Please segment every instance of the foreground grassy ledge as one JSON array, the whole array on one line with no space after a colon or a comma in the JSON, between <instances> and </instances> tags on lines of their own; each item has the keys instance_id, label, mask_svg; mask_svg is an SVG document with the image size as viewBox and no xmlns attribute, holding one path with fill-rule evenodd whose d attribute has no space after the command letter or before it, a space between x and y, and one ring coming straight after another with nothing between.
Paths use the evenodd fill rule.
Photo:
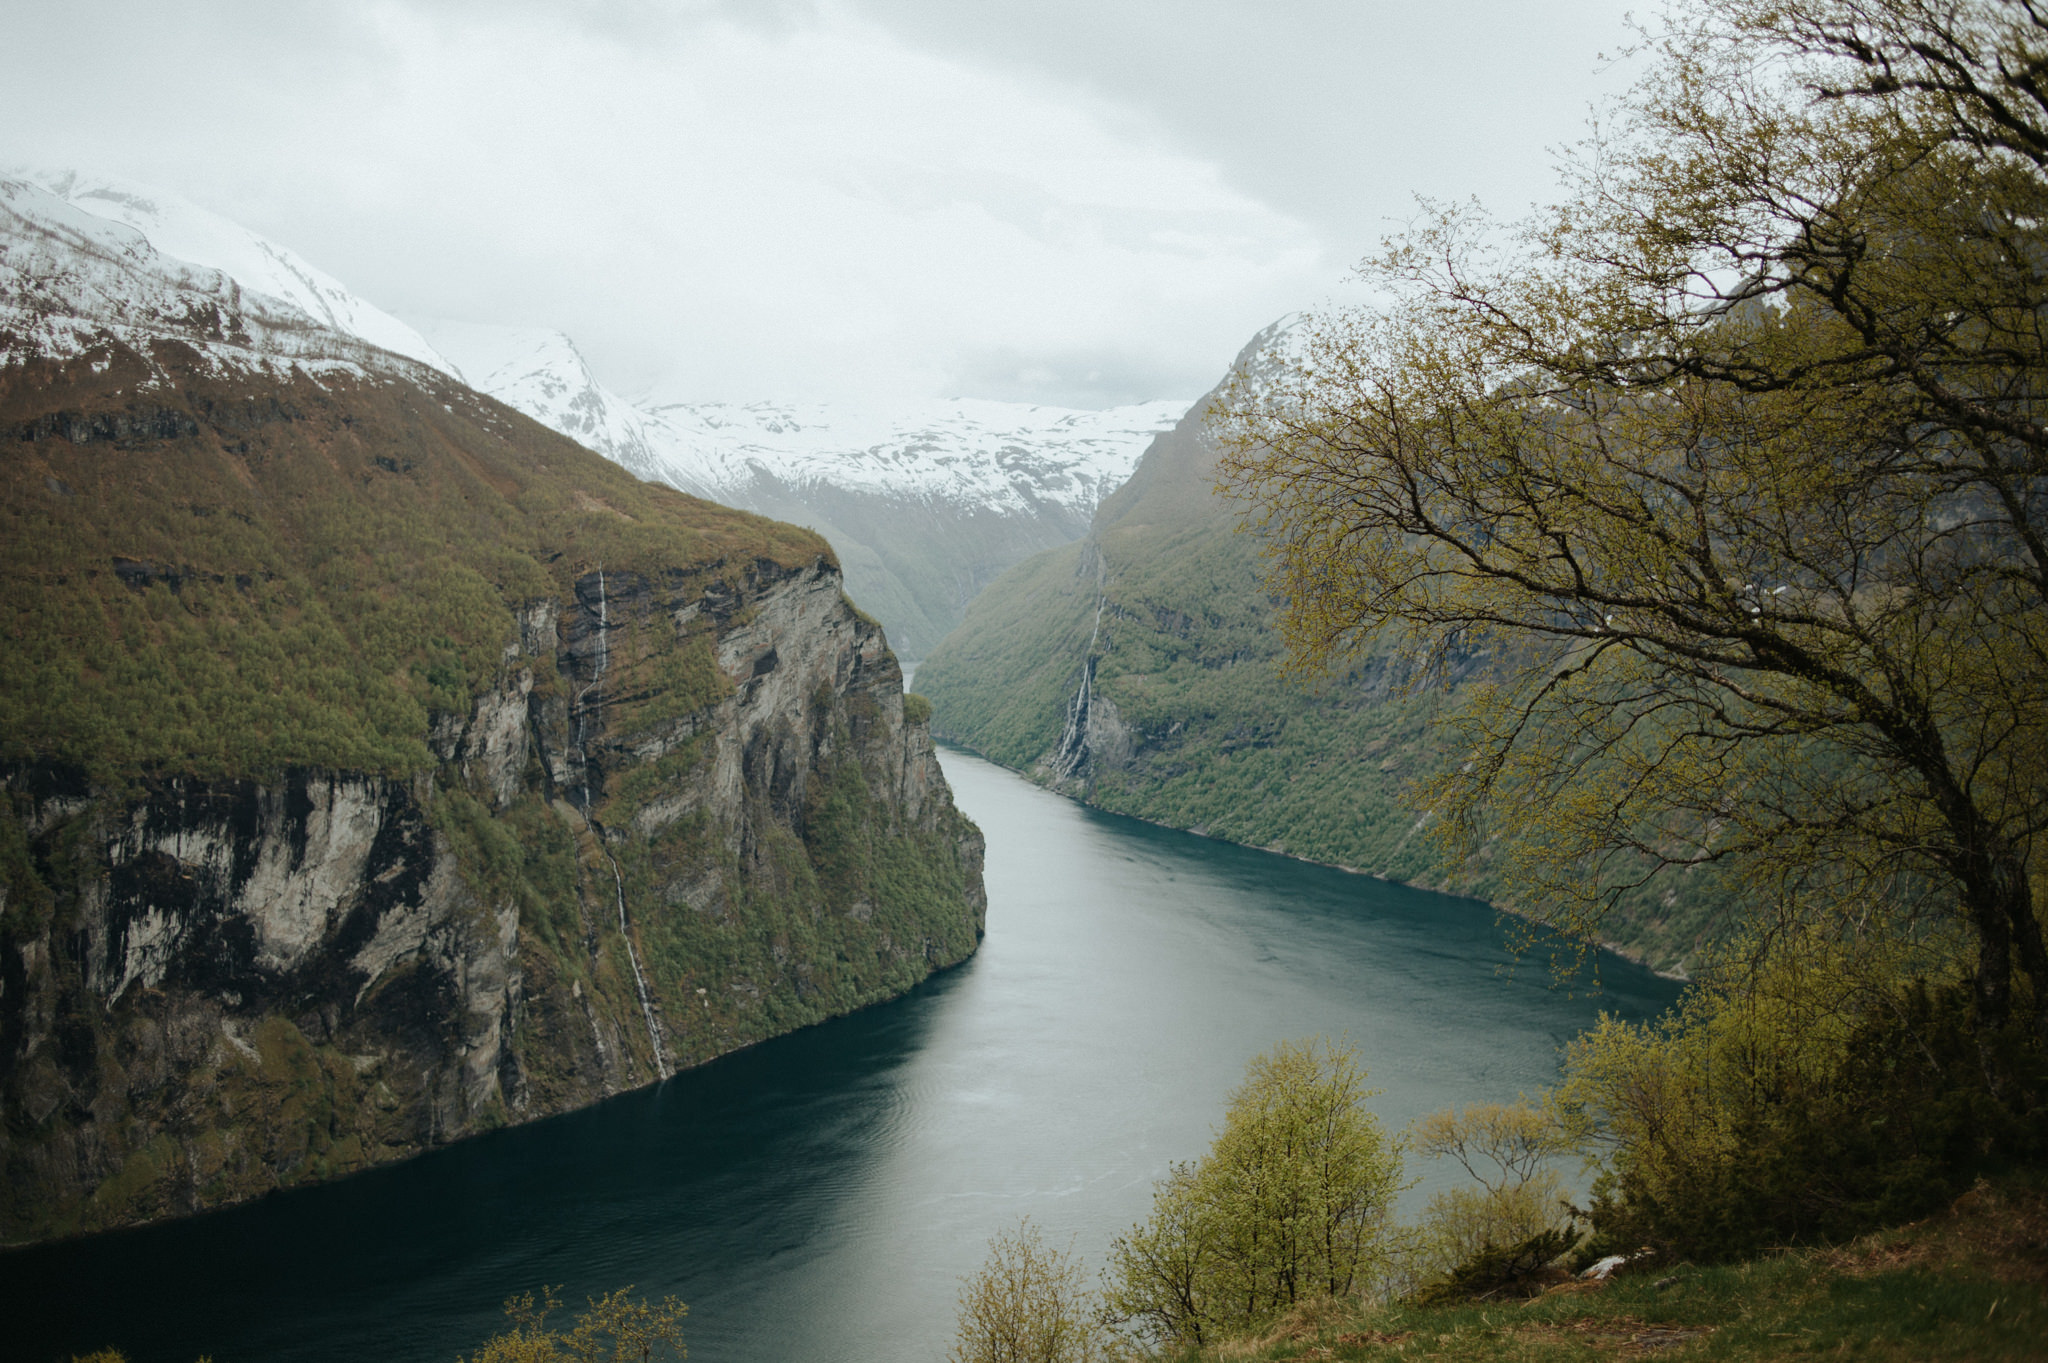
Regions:
<instances>
[{"instance_id":1,"label":"foreground grassy ledge","mask_svg":"<svg viewBox=\"0 0 2048 1363\"><path fill-rule=\"evenodd\" d=\"M1747 1360L1818 1354L1905 1360L2030 1360L2048 1357L2048 1182L2036 1175L1981 1183L1940 1214L1831 1248L1787 1250L1749 1261L1710 1267L1670 1266L1618 1277L1604 1289L1573 1282L1528 1300L1482 1301L1451 1307L1365 1306L1329 1300L1302 1305L1261 1335L1162 1356L1180 1363L1309 1359L1567 1360L1630 1357Z\"/></svg>"}]
</instances>

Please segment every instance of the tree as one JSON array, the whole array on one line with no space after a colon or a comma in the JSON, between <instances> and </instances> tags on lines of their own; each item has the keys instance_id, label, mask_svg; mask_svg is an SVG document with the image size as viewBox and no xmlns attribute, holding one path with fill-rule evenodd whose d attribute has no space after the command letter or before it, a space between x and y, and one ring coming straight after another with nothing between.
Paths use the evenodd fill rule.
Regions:
<instances>
[{"instance_id":1,"label":"tree","mask_svg":"<svg viewBox=\"0 0 2048 1363\"><path fill-rule=\"evenodd\" d=\"M1413 1150L1427 1158L1454 1158L1480 1187L1452 1187L1431 1195L1420 1228L1416 1267L1421 1276L1454 1279L1490 1255L1501 1259L1503 1268L1534 1270L1569 1246L1573 1231L1563 1184L1549 1163L1581 1148L1584 1136L1553 1107L1518 1101L1512 1104L1489 1103L1431 1113L1415 1123L1411 1136ZM1537 1245L1525 1266L1512 1251Z\"/></svg>"},{"instance_id":2,"label":"tree","mask_svg":"<svg viewBox=\"0 0 2048 1363\"><path fill-rule=\"evenodd\" d=\"M991 1239L988 1258L978 1273L962 1282L956 1339L947 1356L951 1363L1095 1363L1105 1357L1092 1294L1085 1285L1082 1265L1069 1254L1047 1247L1039 1230L1025 1217L1015 1230L1000 1232Z\"/></svg>"},{"instance_id":3,"label":"tree","mask_svg":"<svg viewBox=\"0 0 2048 1363\"><path fill-rule=\"evenodd\" d=\"M554 1288L543 1287L539 1302L531 1291L506 1301L504 1309L514 1328L489 1339L467 1363L647 1363L651 1358L685 1358L680 1324L688 1308L671 1296L654 1305L630 1297L631 1286L591 1299L567 1331L550 1326L546 1318L562 1306Z\"/></svg>"},{"instance_id":4,"label":"tree","mask_svg":"<svg viewBox=\"0 0 2048 1363\"><path fill-rule=\"evenodd\" d=\"M1364 269L1395 301L1380 313L1329 315L1311 328L1291 376L1240 383L1226 401L1224 478L1259 507L1289 642L1310 666L1391 634L1430 660L1484 648L1515 660L1457 716L1471 760L1425 792L1453 841L1509 833L1515 877L1565 925L1591 936L1618 891L1672 868L1727 861L1749 877L1755 900L1866 932L1948 934L1969 947L1979 1022L1996 1029L2013 1013L2015 968L2030 987L2035 1035L2048 1038L2048 962L2038 914L2040 837L2048 822L2048 428L2042 412L2048 285L2048 23L2031 6L1980 0L1717 0L1672 12L1619 119L1567 163L1563 204L1505 236L1474 209L1434 209Z\"/></svg>"},{"instance_id":5,"label":"tree","mask_svg":"<svg viewBox=\"0 0 2048 1363\"><path fill-rule=\"evenodd\" d=\"M1367 1283L1386 1261L1388 1216L1400 1185L1401 1153L1362 1103L1373 1094L1353 1051L1324 1041L1286 1042L1250 1062L1245 1081L1231 1094L1224 1125L1207 1156L1193 1166L1178 1166L1155 1190L1154 1216L1112 1245L1106 1297L1109 1314L1163 1338L1197 1342L1258 1324L1301 1301L1349 1295Z\"/></svg>"}]
</instances>

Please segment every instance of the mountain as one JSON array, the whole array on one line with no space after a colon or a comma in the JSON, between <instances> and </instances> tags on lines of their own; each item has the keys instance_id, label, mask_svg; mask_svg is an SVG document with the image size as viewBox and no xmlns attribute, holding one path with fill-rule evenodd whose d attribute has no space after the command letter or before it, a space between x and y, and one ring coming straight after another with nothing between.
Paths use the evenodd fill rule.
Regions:
<instances>
[{"instance_id":1,"label":"mountain","mask_svg":"<svg viewBox=\"0 0 2048 1363\"><path fill-rule=\"evenodd\" d=\"M169 252L185 210L162 198L0 177L0 625L8 662L0 671L0 1242L16 1243L181 1214L369 1166L490 1128L567 1110L773 1035L894 995L974 950L982 929L981 836L951 802L920 700L909 698L880 630L847 603L837 562L817 535L653 485L458 381L430 345L290 257L215 230L183 242L206 262Z\"/></svg>"},{"instance_id":2,"label":"mountain","mask_svg":"<svg viewBox=\"0 0 2048 1363\"><path fill-rule=\"evenodd\" d=\"M80 322L102 327L140 326L136 338L148 340L163 326L223 309L242 317L251 346L282 357L295 352L290 337L304 331L313 350L335 350L337 339L355 360L382 364L379 355L406 359L452 375L454 370L414 328L349 293L342 284L294 253L183 199L133 182L63 170L12 168L0 172L1 305L16 312L36 298L53 307L51 326ZM77 339L50 332L36 338L41 354L69 354Z\"/></svg>"},{"instance_id":3,"label":"mountain","mask_svg":"<svg viewBox=\"0 0 2048 1363\"><path fill-rule=\"evenodd\" d=\"M1169 400L1092 412L977 400L932 401L911 408L872 412L814 404L632 404L601 386L569 338L549 331L424 321L424 334L476 387L653 481L816 529L834 544L855 602L878 617L898 651L915 659L958 622L968 601L1003 570L1034 553L1078 538L1102 497L1125 480L1151 437L1172 424L1187 404Z\"/></svg>"},{"instance_id":4,"label":"mountain","mask_svg":"<svg viewBox=\"0 0 2048 1363\"><path fill-rule=\"evenodd\" d=\"M1129 481L1102 502L1084 539L1022 562L987 588L917 670L917 687L932 703L937 734L1098 807L1256 847L1515 906L1487 849L1468 862L1449 861L1427 835L1432 813L1416 800L1416 783L1458 760L1441 725L1479 682L1513 660L1468 653L1429 687L1411 688L1412 673L1393 648L1370 650L1339 676L1291 676L1254 535L1236 533L1244 509L1214 493L1219 450L1204 427L1205 399L1152 442ZM1610 925L1615 944L1661 968L1683 970L1727 904L1725 888L1690 872L1626 899ZM1255 336L1233 366L1252 375L1284 364L1295 333L1285 320Z\"/></svg>"}]
</instances>

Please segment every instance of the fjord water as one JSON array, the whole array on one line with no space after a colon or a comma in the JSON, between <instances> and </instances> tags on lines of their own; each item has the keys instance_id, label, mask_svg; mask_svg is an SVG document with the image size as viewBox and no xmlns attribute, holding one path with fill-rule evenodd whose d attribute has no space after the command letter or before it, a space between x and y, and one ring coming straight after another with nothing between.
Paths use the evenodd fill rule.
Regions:
<instances>
[{"instance_id":1,"label":"fjord water","mask_svg":"<svg viewBox=\"0 0 2048 1363\"><path fill-rule=\"evenodd\" d=\"M1676 987L1612 956L1602 961L1600 994L1555 988L1539 959L1510 970L1502 929L1488 908L1085 810L973 757L947 752L943 762L959 801L988 836L989 935L977 956L900 1000L750 1049L591 1109L476 1139L393 1167L180 1222L0 1256L0 1311L10 1359L53 1360L116 1344L137 1363L451 1360L495 1331L508 1293L558 1283L568 1303L629 1282L644 1296L673 1293L691 1306L685 1337L694 1363L877 1363L940 1358L950 1331L959 1276L980 1262L988 1236L1026 1216L1097 1264L1111 1237L1147 1212L1151 1181L1204 1148L1247 1058L1286 1038L1348 1032L1383 1091L1372 1106L1391 1129L1444 1104L1510 1098L1554 1078L1560 1044L1604 1009L1639 1018L1668 1005Z\"/></svg>"}]
</instances>

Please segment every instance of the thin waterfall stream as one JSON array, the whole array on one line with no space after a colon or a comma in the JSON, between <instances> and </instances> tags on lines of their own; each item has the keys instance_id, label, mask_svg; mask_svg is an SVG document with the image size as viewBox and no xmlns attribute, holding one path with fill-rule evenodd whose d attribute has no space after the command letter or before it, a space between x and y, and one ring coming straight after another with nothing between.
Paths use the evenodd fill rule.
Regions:
<instances>
[{"instance_id":1,"label":"thin waterfall stream","mask_svg":"<svg viewBox=\"0 0 2048 1363\"><path fill-rule=\"evenodd\" d=\"M604 569L598 569L599 596L598 611L598 654L591 681L578 693L576 708L576 742L584 773L582 789L584 818L613 874L619 925L653 1052L655 1070L662 1080L674 1074L660 1032L654 1007L632 935L621 870L607 843L604 827L591 816L588 772L589 761L585 744L586 698L599 687L608 666L608 602Z\"/></svg>"}]
</instances>

